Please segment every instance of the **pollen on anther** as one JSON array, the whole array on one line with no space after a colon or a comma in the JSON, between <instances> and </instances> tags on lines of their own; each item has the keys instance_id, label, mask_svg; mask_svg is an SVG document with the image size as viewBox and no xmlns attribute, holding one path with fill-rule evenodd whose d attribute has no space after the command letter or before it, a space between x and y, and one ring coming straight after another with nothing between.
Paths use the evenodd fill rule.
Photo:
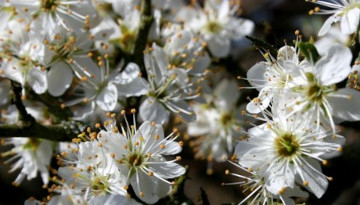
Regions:
<instances>
[{"instance_id":1,"label":"pollen on anther","mask_svg":"<svg viewBox=\"0 0 360 205\"><path fill-rule=\"evenodd\" d=\"M322 163L323 165L327 165L328 163L328 161L327 160L323 160Z\"/></svg>"}]
</instances>

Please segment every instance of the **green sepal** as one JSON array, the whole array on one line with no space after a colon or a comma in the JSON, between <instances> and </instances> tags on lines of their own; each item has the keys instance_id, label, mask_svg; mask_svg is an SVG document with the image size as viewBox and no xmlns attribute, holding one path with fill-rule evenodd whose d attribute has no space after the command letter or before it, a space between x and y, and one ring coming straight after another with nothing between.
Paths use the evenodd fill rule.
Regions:
<instances>
[{"instance_id":1,"label":"green sepal","mask_svg":"<svg viewBox=\"0 0 360 205\"><path fill-rule=\"evenodd\" d=\"M300 50L301 53L306 59L308 61L311 63L315 64L320 58L320 56L316 48L313 44L306 42L298 42L298 44L297 45Z\"/></svg>"},{"instance_id":2,"label":"green sepal","mask_svg":"<svg viewBox=\"0 0 360 205\"><path fill-rule=\"evenodd\" d=\"M271 52L269 53L273 56L277 56L278 51L277 50L274 46L265 42L261 40L250 36L246 36L246 38L250 40L255 46L266 50L266 51Z\"/></svg>"}]
</instances>

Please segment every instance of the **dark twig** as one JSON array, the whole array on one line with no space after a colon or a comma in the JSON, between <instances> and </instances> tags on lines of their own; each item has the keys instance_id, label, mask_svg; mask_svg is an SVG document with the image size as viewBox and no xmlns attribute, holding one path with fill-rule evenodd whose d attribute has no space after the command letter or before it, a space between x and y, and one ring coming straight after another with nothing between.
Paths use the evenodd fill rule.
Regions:
<instances>
[{"instance_id":1,"label":"dark twig","mask_svg":"<svg viewBox=\"0 0 360 205\"><path fill-rule=\"evenodd\" d=\"M148 37L152 24L154 20L152 14L152 5L151 0L143 0L141 6L141 20L139 28L131 55L131 60L140 66L140 67L143 71L145 67L143 57L144 59L144 53L143 53L146 47Z\"/></svg>"},{"instance_id":2,"label":"dark twig","mask_svg":"<svg viewBox=\"0 0 360 205\"><path fill-rule=\"evenodd\" d=\"M12 103L16 106L16 107L19 112L19 121L22 127L30 127L35 123L35 119L29 114L28 113L22 101L22 89L23 89L20 83L13 81L11 81L11 85L14 97L13 95Z\"/></svg>"},{"instance_id":3,"label":"dark twig","mask_svg":"<svg viewBox=\"0 0 360 205\"><path fill-rule=\"evenodd\" d=\"M16 124L0 124L0 137L22 137L39 138L51 140L56 141L69 141L75 137L80 133L83 128L82 124L77 122L64 122L58 125L42 125L36 122L35 118L28 113L22 101L22 85L14 81L11 81L12 88L13 92L13 97L12 102L16 107L19 113L19 122Z\"/></svg>"},{"instance_id":4,"label":"dark twig","mask_svg":"<svg viewBox=\"0 0 360 205\"><path fill-rule=\"evenodd\" d=\"M26 127L25 127L15 124L6 124L0 125L0 136L5 138L10 137L20 137L39 138L46 139L54 141L70 141L77 136L78 133L80 133L80 129L79 128L77 132L75 129L70 129L61 124L59 125L49 125L45 126L38 123L35 123L30 126Z\"/></svg>"}]
</instances>

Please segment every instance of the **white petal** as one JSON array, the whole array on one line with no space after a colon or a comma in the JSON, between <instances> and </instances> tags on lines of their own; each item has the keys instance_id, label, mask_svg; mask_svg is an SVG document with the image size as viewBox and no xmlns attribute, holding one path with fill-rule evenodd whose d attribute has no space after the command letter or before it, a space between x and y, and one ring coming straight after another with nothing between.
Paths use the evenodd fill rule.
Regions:
<instances>
[{"instance_id":1,"label":"white petal","mask_svg":"<svg viewBox=\"0 0 360 205\"><path fill-rule=\"evenodd\" d=\"M175 155L181 152L182 148L179 144L180 143L176 142L172 141L173 142L167 142L163 144L166 144L164 148L161 151L162 155Z\"/></svg>"},{"instance_id":2,"label":"white petal","mask_svg":"<svg viewBox=\"0 0 360 205\"><path fill-rule=\"evenodd\" d=\"M325 21L318 34L319 36L323 36L324 35L330 30L331 26L334 22L335 18L334 14L333 16L331 16Z\"/></svg>"},{"instance_id":3,"label":"white petal","mask_svg":"<svg viewBox=\"0 0 360 205\"><path fill-rule=\"evenodd\" d=\"M320 80L323 85L331 85L339 82L347 78L351 70L350 64L352 59L352 54L349 48L339 44L335 44L329 49L328 53L319 60L316 64L316 77Z\"/></svg>"},{"instance_id":4,"label":"white petal","mask_svg":"<svg viewBox=\"0 0 360 205\"><path fill-rule=\"evenodd\" d=\"M201 55L197 58L195 63L194 64L194 68L189 71L189 74L193 74L202 73L208 68L211 62L211 60L207 52L205 52L204 55Z\"/></svg>"},{"instance_id":5,"label":"white petal","mask_svg":"<svg viewBox=\"0 0 360 205\"><path fill-rule=\"evenodd\" d=\"M224 110L228 110L233 107L234 107L240 95L237 84L235 81L231 80L226 80L226 79L221 81L219 85L215 88L214 95L215 99L214 99L216 106Z\"/></svg>"},{"instance_id":6,"label":"white petal","mask_svg":"<svg viewBox=\"0 0 360 205\"><path fill-rule=\"evenodd\" d=\"M345 34L349 35L355 32L359 23L360 15L360 9L356 7L346 12L345 15L342 16L341 23L341 31Z\"/></svg>"},{"instance_id":7,"label":"white petal","mask_svg":"<svg viewBox=\"0 0 360 205\"><path fill-rule=\"evenodd\" d=\"M298 59L298 55L294 47L290 46L284 46L279 49L277 57L277 62L281 65L283 65L286 61L290 61L296 63L297 63Z\"/></svg>"},{"instance_id":8,"label":"white petal","mask_svg":"<svg viewBox=\"0 0 360 205\"><path fill-rule=\"evenodd\" d=\"M172 179L183 175L185 172L186 171L184 167L175 163L163 163L161 164L157 164L149 165L149 169L156 173L161 177L165 179ZM165 159L162 160L166 161Z\"/></svg>"},{"instance_id":9,"label":"white petal","mask_svg":"<svg viewBox=\"0 0 360 205\"><path fill-rule=\"evenodd\" d=\"M184 110L177 113L184 121L191 122L195 120L196 118L196 116L195 116L192 108L186 101L182 100L179 100L175 101L171 101L172 105L174 105L180 110ZM183 112L184 111L186 112Z\"/></svg>"},{"instance_id":10,"label":"white petal","mask_svg":"<svg viewBox=\"0 0 360 205\"><path fill-rule=\"evenodd\" d=\"M29 84L32 88L37 94L41 94L45 92L46 92L48 86L47 83L47 79L46 77L47 73L46 71L42 71L38 68L34 68L30 69L27 76L27 80Z\"/></svg>"},{"instance_id":11,"label":"white petal","mask_svg":"<svg viewBox=\"0 0 360 205\"><path fill-rule=\"evenodd\" d=\"M144 56L144 63L147 70L147 74L153 76L154 80L154 81L157 85L161 85L165 79L166 77L166 67L162 67L168 65L168 61L166 57L166 56L165 52L164 54L162 48L158 48L154 42L153 46L154 50L150 53L151 52L146 52ZM161 54L157 55L158 52L161 52ZM161 50L161 51L158 50L162 49Z\"/></svg>"},{"instance_id":12,"label":"white petal","mask_svg":"<svg viewBox=\"0 0 360 205\"><path fill-rule=\"evenodd\" d=\"M157 99L150 97L148 97L140 106L139 112L140 118L144 121L154 121L157 123L163 124L167 122L168 121L169 113L164 107L164 106L157 101Z\"/></svg>"},{"instance_id":13,"label":"white petal","mask_svg":"<svg viewBox=\"0 0 360 205\"><path fill-rule=\"evenodd\" d=\"M74 119L77 120L86 120L87 117L91 114L92 114L95 109L95 104L94 102L90 102L84 105L80 105L72 108L72 110L74 114Z\"/></svg>"},{"instance_id":14,"label":"white petal","mask_svg":"<svg viewBox=\"0 0 360 205\"><path fill-rule=\"evenodd\" d=\"M273 97L272 91L269 91L269 89L262 89L260 92L258 97L253 99L247 104L246 109L249 112L253 114L259 113L264 110L268 107Z\"/></svg>"},{"instance_id":15,"label":"white petal","mask_svg":"<svg viewBox=\"0 0 360 205\"><path fill-rule=\"evenodd\" d=\"M90 73L92 76L91 80L97 84L101 82L101 69L99 69L98 65L90 58L86 56L85 57L81 57L78 56L74 57L74 61L75 61L77 66L75 66L73 67L82 70L80 73L83 73L84 71Z\"/></svg>"},{"instance_id":16,"label":"white petal","mask_svg":"<svg viewBox=\"0 0 360 205\"><path fill-rule=\"evenodd\" d=\"M207 41L209 49L214 56L220 58L227 57L225 56L229 55L231 46L230 43L230 39L223 38L219 37L216 37L209 40Z\"/></svg>"},{"instance_id":17,"label":"white petal","mask_svg":"<svg viewBox=\"0 0 360 205\"><path fill-rule=\"evenodd\" d=\"M267 84L267 82L265 76L266 71L268 66L265 62L261 62L257 63L247 71L247 76L249 83L259 91L263 88L263 86Z\"/></svg>"},{"instance_id":18,"label":"white petal","mask_svg":"<svg viewBox=\"0 0 360 205\"><path fill-rule=\"evenodd\" d=\"M192 122L194 123L190 123L188 124L187 133L188 131L189 135L194 136L198 136L203 135L209 132L210 130L209 125L207 123L197 122Z\"/></svg>"},{"instance_id":19,"label":"white petal","mask_svg":"<svg viewBox=\"0 0 360 205\"><path fill-rule=\"evenodd\" d=\"M105 87L104 87L100 94L96 97L96 103L102 110L107 111L113 111L115 108L117 104L118 97L118 93L117 88L114 84L110 83Z\"/></svg>"},{"instance_id":20,"label":"white petal","mask_svg":"<svg viewBox=\"0 0 360 205\"><path fill-rule=\"evenodd\" d=\"M182 49L183 46L187 44L192 40L192 36L191 32L184 30L179 33L175 33L171 38L171 40L170 42L166 44L166 49L170 49L169 50L171 53L168 54L171 55L172 53L172 52Z\"/></svg>"},{"instance_id":21,"label":"white petal","mask_svg":"<svg viewBox=\"0 0 360 205\"><path fill-rule=\"evenodd\" d=\"M52 66L47 75L48 83L48 92L52 95L58 97L56 96L61 96L70 86L72 82L73 78L73 73L71 69L67 64L62 61L59 61L59 62Z\"/></svg>"},{"instance_id":22,"label":"white petal","mask_svg":"<svg viewBox=\"0 0 360 205\"><path fill-rule=\"evenodd\" d=\"M149 204L153 204L155 203L161 198L165 196L169 193L171 189L171 185L168 184L158 179L154 176L149 176L141 171L139 169L134 175L131 179L131 184L133 188L136 195L143 201ZM140 196L140 192L143 192L143 196Z\"/></svg>"},{"instance_id":23,"label":"white petal","mask_svg":"<svg viewBox=\"0 0 360 205\"><path fill-rule=\"evenodd\" d=\"M122 72L115 77L114 82L114 83L119 84L126 84L131 82L135 79L139 77L140 69L138 65L134 63L128 63L128 64Z\"/></svg>"},{"instance_id":24,"label":"white petal","mask_svg":"<svg viewBox=\"0 0 360 205\"><path fill-rule=\"evenodd\" d=\"M138 131L145 140L147 140L147 138L151 138L155 136L156 134L159 138L157 139L160 141L164 139L164 131L162 125L158 124L152 125L151 121L146 121L141 124L141 125L138 129Z\"/></svg>"},{"instance_id":25,"label":"white petal","mask_svg":"<svg viewBox=\"0 0 360 205\"><path fill-rule=\"evenodd\" d=\"M227 18L229 16L230 12L230 1L222 1L218 8L219 9L218 12L218 18L220 19Z\"/></svg>"},{"instance_id":26,"label":"white petal","mask_svg":"<svg viewBox=\"0 0 360 205\"><path fill-rule=\"evenodd\" d=\"M308 181L308 186L305 186L305 188L312 192L314 194L319 198L324 194L328 186L328 181L324 176L320 175L313 170L308 166L304 165L306 166L301 167L302 173L305 180ZM315 169L320 172L321 172L321 168L318 161L315 160L311 158L306 159L306 161Z\"/></svg>"},{"instance_id":27,"label":"white petal","mask_svg":"<svg viewBox=\"0 0 360 205\"><path fill-rule=\"evenodd\" d=\"M238 40L242 38L246 35L248 35L252 33L254 29L255 25L253 21L245 19L241 19L241 18L239 19L231 19L233 20L233 24L231 24L231 28L230 29L234 30L234 32L231 37L234 40Z\"/></svg>"},{"instance_id":28,"label":"white petal","mask_svg":"<svg viewBox=\"0 0 360 205\"><path fill-rule=\"evenodd\" d=\"M335 117L345 121L356 121L360 120L360 92L356 90L349 88L342 88L344 89L340 89L331 96L331 94L328 98L328 100L331 106L332 114ZM340 97L336 97L337 95L341 95Z\"/></svg>"},{"instance_id":29,"label":"white petal","mask_svg":"<svg viewBox=\"0 0 360 205\"><path fill-rule=\"evenodd\" d=\"M120 205L118 204L125 205L141 205L141 204L135 201L135 200L125 196L120 195L116 195L110 194L111 195L99 196L98 196L94 198L89 201L89 205L97 205L101 204L106 205Z\"/></svg>"},{"instance_id":30,"label":"white petal","mask_svg":"<svg viewBox=\"0 0 360 205\"><path fill-rule=\"evenodd\" d=\"M127 97L134 96L139 96L147 94L150 90L150 88L148 82L144 79L140 77L139 77L130 82L130 83L122 85L120 84L117 85L119 96L123 96Z\"/></svg>"}]
</instances>

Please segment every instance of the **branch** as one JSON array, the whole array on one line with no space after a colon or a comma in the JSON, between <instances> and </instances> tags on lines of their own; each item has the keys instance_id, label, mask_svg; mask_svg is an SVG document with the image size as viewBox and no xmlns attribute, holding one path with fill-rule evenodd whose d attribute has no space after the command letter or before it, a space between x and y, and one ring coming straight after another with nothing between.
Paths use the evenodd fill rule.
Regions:
<instances>
[{"instance_id":1,"label":"branch","mask_svg":"<svg viewBox=\"0 0 360 205\"><path fill-rule=\"evenodd\" d=\"M57 98L53 97L47 93L41 94L42 95L37 94L32 90L31 89L27 89L27 94L28 92L27 98L34 101L38 101L45 105L50 114L53 116L53 120L57 123L71 119L72 116L73 118L73 114L72 112L68 107L62 108Z\"/></svg>"},{"instance_id":2,"label":"branch","mask_svg":"<svg viewBox=\"0 0 360 205\"><path fill-rule=\"evenodd\" d=\"M16 107L19 112L19 120L21 124L22 127L30 127L35 123L35 119L29 114L28 113L22 101L22 95L21 97L22 89L23 89L20 83L13 81L11 81L11 86L14 96L12 100L12 102Z\"/></svg>"},{"instance_id":3,"label":"branch","mask_svg":"<svg viewBox=\"0 0 360 205\"><path fill-rule=\"evenodd\" d=\"M4 124L0 125L0 136L5 138L12 137L19 137L40 138L55 141L70 141L74 138L80 133L82 129L80 124L75 124L70 127L65 126L64 124L56 125L49 125L45 126L35 122L35 123L30 126L25 127L20 125L14 124Z\"/></svg>"},{"instance_id":4,"label":"branch","mask_svg":"<svg viewBox=\"0 0 360 205\"><path fill-rule=\"evenodd\" d=\"M144 53L143 53L146 47L147 42L149 33L154 19L152 15L152 5L151 0L142 0L141 9L141 17L139 29L136 37L135 42L132 53L131 54L131 60L144 70L145 67L143 57L144 59Z\"/></svg>"},{"instance_id":5,"label":"branch","mask_svg":"<svg viewBox=\"0 0 360 205\"><path fill-rule=\"evenodd\" d=\"M13 97L12 102L16 107L19 113L19 124L0 124L0 137L22 137L39 138L46 139L54 141L70 141L78 135L84 128L83 124L79 122L69 122L65 121L61 124L57 125L42 125L36 122L35 118L28 113L22 101L21 93L23 88L22 88L21 84L14 81L11 81L12 88L13 92Z\"/></svg>"}]
</instances>

